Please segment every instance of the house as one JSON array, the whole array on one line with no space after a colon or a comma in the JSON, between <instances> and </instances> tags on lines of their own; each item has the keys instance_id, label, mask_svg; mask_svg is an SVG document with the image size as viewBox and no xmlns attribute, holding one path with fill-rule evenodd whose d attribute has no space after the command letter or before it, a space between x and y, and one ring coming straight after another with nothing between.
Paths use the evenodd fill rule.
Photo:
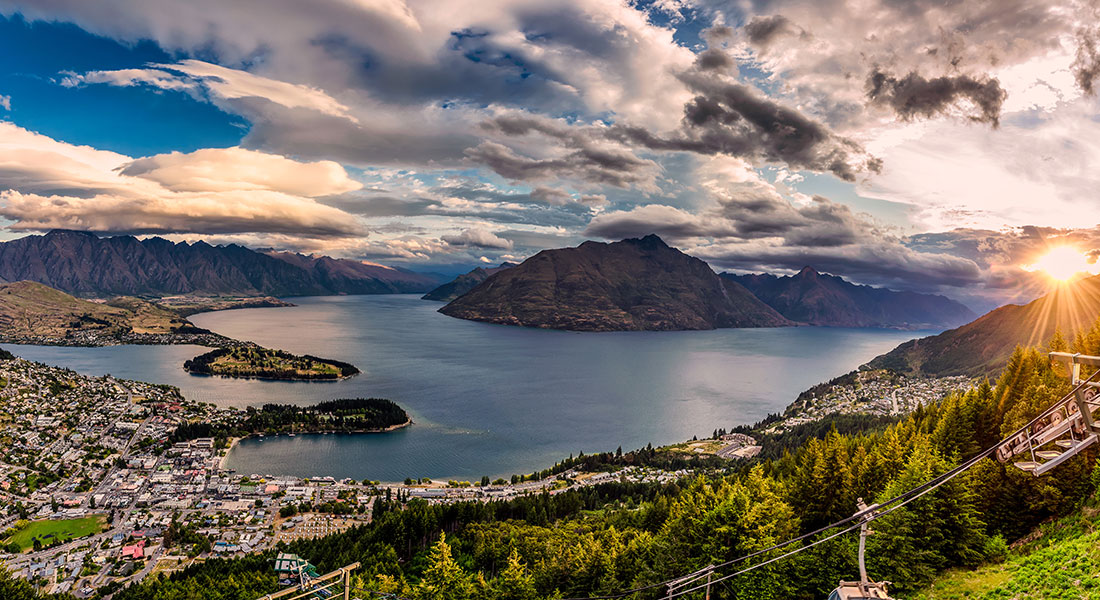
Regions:
<instances>
[{"instance_id":1,"label":"house","mask_svg":"<svg viewBox=\"0 0 1100 600\"><path fill-rule=\"evenodd\" d=\"M144 554L145 541L142 540L134 544L125 546L121 550L120 556L125 559L139 560L143 558Z\"/></svg>"}]
</instances>

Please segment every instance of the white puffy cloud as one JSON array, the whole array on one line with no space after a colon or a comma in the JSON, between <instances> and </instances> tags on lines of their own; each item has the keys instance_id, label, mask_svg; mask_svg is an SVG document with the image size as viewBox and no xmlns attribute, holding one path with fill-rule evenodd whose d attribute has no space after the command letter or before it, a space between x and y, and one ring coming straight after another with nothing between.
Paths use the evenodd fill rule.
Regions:
<instances>
[{"instance_id":1,"label":"white puffy cloud","mask_svg":"<svg viewBox=\"0 0 1100 600\"><path fill-rule=\"evenodd\" d=\"M238 148L209 148L187 153L174 152L137 159L120 167L121 174L155 181L169 190L183 192L211 192L255 190L276 191L303 197L319 197L345 193L361 189L363 184L350 178L342 166L332 161L300 162L282 156Z\"/></svg>"},{"instance_id":2,"label":"white puffy cloud","mask_svg":"<svg viewBox=\"0 0 1100 600\"><path fill-rule=\"evenodd\" d=\"M512 249L514 245L512 241L503 238L487 230L480 228L467 229L456 235L444 235L441 240L453 246L466 246L489 249L501 249L508 250Z\"/></svg>"},{"instance_id":3,"label":"white puffy cloud","mask_svg":"<svg viewBox=\"0 0 1100 600\"><path fill-rule=\"evenodd\" d=\"M0 216L13 221L8 228L16 231L64 228L109 232L150 233L184 232L203 233L267 232L322 237L346 237L366 233L359 220L345 212L309 199L306 189L338 194L356 187L336 164L304 163L240 149L209 149L194 153L155 156L135 161L123 155L62 142L0 121Z\"/></svg>"},{"instance_id":4,"label":"white puffy cloud","mask_svg":"<svg viewBox=\"0 0 1100 600\"><path fill-rule=\"evenodd\" d=\"M7 111L11 111L11 97L7 95L0 95L0 107Z\"/></svg>"}]
</instances>

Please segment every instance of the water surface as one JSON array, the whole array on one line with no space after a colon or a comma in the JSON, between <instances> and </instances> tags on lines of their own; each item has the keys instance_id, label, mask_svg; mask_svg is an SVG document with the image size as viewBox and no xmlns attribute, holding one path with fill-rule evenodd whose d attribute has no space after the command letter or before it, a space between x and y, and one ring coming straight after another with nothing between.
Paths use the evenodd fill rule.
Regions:
<instances>
[{"instance_id":1,"label":"water surface","mask_svg":"<svg viewBox=\"0 0 1100 600\"><path fill-rule=\"evenodd\" d=\"M182 362L205 349L185 346L73 348L4 345L18 355L94 375L109 373L119 377L177 385L188 398L238 407L274 402L303 404L344 397L387 397L408 409L416 423L404 431L375 435L318 435L245 440L231 453L228 465L244 473L310 475L397 480L410 476L478 478L482 475L501 476L543 468L571 454L664 444L709 434L715 428L753 422L782 409L806 388L848 371L920 333L883 330L830 328L783 328L672 332L577 333L499 326L453 319L435 312L442 305L406 295L295 298L296 307L243 309L192 316L198 326L266 346L347 361L362 369L361 375L337 382L280 382L193 376L181 370Z\"/></svg>"}]
</instances>

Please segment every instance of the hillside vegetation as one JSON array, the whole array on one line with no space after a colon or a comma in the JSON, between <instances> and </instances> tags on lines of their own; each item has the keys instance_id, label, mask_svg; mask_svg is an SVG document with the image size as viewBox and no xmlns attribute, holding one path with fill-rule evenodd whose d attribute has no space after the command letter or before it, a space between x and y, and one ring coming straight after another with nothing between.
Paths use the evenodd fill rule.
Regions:
<instances>
[{"instance_id":1,"label":"hillside vegetation","mask_svg":"<svg viewBox=\"0 0 1100 600\"><path fill-rule=\"evenodd\" d=\"M984 566L974 570L953 570L925 589L910 596L914 600L996 600L1009 598L1020 599L1061 599L1070 600L1100 598L1100 493L1094 495L1077 513L1041 526L1014 547L1003 562Z\"/></svg>"}]
</instances>

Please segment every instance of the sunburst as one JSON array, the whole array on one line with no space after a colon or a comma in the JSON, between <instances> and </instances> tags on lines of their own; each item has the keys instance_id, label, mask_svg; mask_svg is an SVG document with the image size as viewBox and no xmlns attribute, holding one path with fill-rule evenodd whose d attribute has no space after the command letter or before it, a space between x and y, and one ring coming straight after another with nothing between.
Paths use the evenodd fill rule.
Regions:
<instances>
[{"instance_id":1,"label":"sunburst","mask_svg":"<svg viewBox=\"0 0 1100 600\"><path fill-rule=\"evenodd\" d=\"M1096 271L1097 264L1089 262L1089 258L1079 250L1070 246L1056 246L1040 257L1032 264L1023 266L1024 271L1041 272L1057 282L1066 282L1083 273L1087 274Z\"/></svg>"}]
</instances>

